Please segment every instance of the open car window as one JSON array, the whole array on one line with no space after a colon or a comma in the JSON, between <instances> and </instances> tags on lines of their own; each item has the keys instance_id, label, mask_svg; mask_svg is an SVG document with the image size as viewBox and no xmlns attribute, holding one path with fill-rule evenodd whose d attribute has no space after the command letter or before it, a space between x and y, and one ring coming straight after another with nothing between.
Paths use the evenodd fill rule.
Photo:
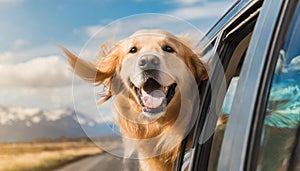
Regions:
<instances>
[{"instance_id":1,"label":"open car window","mask_svg":"<svg viewBox=\"0 0 300 171\"><path fill-rule=\"evenodd\" d=\"M225 50L227 55L226 57L228 61L226 65L225 75L227 83L227 89L224 95L222 105L220 111L222 113L216 113L217 116L219 116L216 125L214 133L211 144L209 157L208 166L207 170L212 171L217 170L218 163L223 140L228 120L231 114L231 109L233 104L233 100L238 82L241 69L242 68L245 56L252 34L252 30L256 22L252 22L252 27L248 28L247 27L244 29L249 29L248 32L240 32L241 35L237 34L237 36L232 36L232 41L237 41L236 44L230 41L229 42L231 46L228 47L233 49L231 53L228 53L228 50Z\"/></svg>"},{"instance_id":2,"label":"open car window","mask_svg":"<svg viewBox=\"0 0 300 171\"><path fill-rule=\"evenodd\" d=\"M216 170L217 168L224 135L226 131L227 120L230 116L231 112L230 112L235 91L243 65L247 50L252 37L253 30L254 30L258 15L261 9L259 8L253 8L239 19L242 22L237 22L220 32L218 39L220 39L217 49L221 66L216 67L212 72L212 78L210 78L210 82L206 90L203 103L200 110L200 118L198 122L198 125L195 136L195 143L193 148L192 163L189 168L189 170ZM225 83L225 87L221 85ZM219 85L219 87L214 85Z\"/></svg>"}]
</instances>

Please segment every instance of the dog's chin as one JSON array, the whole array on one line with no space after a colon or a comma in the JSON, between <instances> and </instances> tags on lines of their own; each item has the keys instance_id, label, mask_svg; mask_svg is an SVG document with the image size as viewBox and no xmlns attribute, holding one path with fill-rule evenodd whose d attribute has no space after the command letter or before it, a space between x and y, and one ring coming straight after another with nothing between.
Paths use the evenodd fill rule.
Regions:
<instances>
[{"instance_id":1,"label":"dog's chin","mask_svg":"<svg viewBox=\"0 0 300 171\"><path fill-rule=\"evenodd\" d=\"M155 120L159 118L165 114L165 112L154 113L150 112L152 113L145 111L144 108L142 112L143 114L143 115L152 120Z\"/></svg>"},{"instance_id":2,"label":"dog's chin","mask_svg":"<svg viewBox=\"0 0 300 171\"><path fill-rule=\"evenodd\" d=\"M170 103L173 98L175 94L175 89L177 85L176 83L173 83L167 86L163 86L153 78L149 78L141 85L143 86L138 87L132 82L131 81L131 86L134 90L136 97L137 100L142 109L142 111L143 115L150 119L157 119L162 116L163 116L169 103Z\"/></svg>"}]
</instances>

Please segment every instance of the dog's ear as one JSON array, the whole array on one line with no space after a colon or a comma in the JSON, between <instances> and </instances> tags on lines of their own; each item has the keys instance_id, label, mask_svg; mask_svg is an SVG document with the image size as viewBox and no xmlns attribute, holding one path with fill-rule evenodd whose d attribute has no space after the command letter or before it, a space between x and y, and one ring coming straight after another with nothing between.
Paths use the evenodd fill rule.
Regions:
<instances>
[{"instance_id":1,"label":"dog's ear","mask_svg":"<svg viewBox=\"0 0 300 171\"><path fill-rule=\"evenodd\" d=\"M197 46L197 38L201 35L199 35L195 33L187 33L183 34L177 35L177 37L183 45L185 53L184 51L184 53L190 57L186 58L188 59L187 63L192 72L195 76L197 83L198 83L202 80L206 80L208 77L208 69L199 56L199 53L196 52L200 51Z\"/></svg>"},{"instance_id":2,"label":"dog's ear","mask_svg":"<svg viewBox=\"0 0 300 171\"><path fill-rule=\"evenodd\" d=\"M121 59L123 55L120 47L118 44L114 44L109 41L107 41L102 44L99 51L97 61L96 61L101 72L112 74L110 75L113 76L113 74L119 71L121 64L122 59Z\"/></svg>"},{"instance_id":3,"label":"dog's ear","mask_svg":"<svg viewBox=\"0 0 300 171\"><path fill-rule=\"evenodd\" d=\"M179 41L190 48L194 49L195 39L196 35L191 33L185 33L181 34L175 36L179 39Z\"/></svg>"},{"instance_id":4,"label":"dog's ear","mask_svg":"<svg viewBox=\"0 0 300 171\"><path fill-rule=\"evenodd\" d=\"M190 64L189 64L192 69L192 71L195 76L197 83L200 83L200 81L208 79L208 72L209 72L207 68L202 62L198 56L199 55L193 54L195 55L192 55L190 62Z\"/></svg>"},{"instance_id":5,"label":"dog's ear","mask_svg":"<svg viewBox=\"0 0 300 171\"><path fill-rule=\"evenodd\" d=\"M65 48L63 47L61 47L68 58L68 61L74 72L84 80L88 82L93 83L97 85L102 83L105 80L111 76L113 71L108 72L104 72L99 69L94 65L93 64L82 59L81 59L75 55Z\"/></svg>"},{"instance_id":6,"label":"dog's ear","mask_svg":"<svg viewBox=\"0 0 300 171\"><path fill-rule=\"evenodd\" d=\"M86 81L92 83L96 86L102 84L103 86L103 92L99 94L99 95L103 97L98 103L98 104L102 104L113 96L116 90L112 90L114 89L112 84L113 80L116 80L117 78L114 79L114 76L117 71L117 68L120 67L120 61L119 57L118 48L113 48L108 51L105 51L105 48L102 46L99 53L100 58L97 63L97 66L78 57L65 48L61 47L64 52L68 58L69 63L72 68L76 74Z\"/></svg>"}]
</instances>

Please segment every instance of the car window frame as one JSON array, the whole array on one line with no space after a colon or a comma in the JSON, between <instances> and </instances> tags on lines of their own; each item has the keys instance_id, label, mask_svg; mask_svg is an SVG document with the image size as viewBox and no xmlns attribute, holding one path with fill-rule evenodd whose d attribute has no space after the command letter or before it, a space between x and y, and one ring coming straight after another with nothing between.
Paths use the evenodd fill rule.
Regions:
<instances>
[{"instance_id":1,"label":"car window frame","mask_svg":"<svg viewBox=\"0 0 300 171\"><path fill-rule=\"evenodd\" d=\"M210 95L210 84L206 88L204 98L202 102L200 109L200 114L197 122L197 129L194 136L195 142L194 140L192 151L192 157L189 170L207 170L208 164L208 159L207 154L209 154L211 149L210 146L213 143L209 142L199 146L198 147L197 143L206 121L206 114L210 105L211 96ZM242 23L245 18L252 18L248 15L255 13L261 5L261 1L250 2L248 6L244 6L245 8L239 13L235 16L233 20L228 21L228 25L227 23L222 29L216 32L218 33L211 39L216 42L214 46L214 52L220 52L221 47L226 44L223 43L225 42L221 42L226 36L238 26L243 25L243 26L251 22ZM215 69L211 72L215 73L215 78L218 74L218 70L223 66L213 67ZM221 60L226 66L228 63L227 58L222 58ZM229 45L230 47L226 47L227 49L235 47ZM200 155L200 159L196 157ZM235 4L239 7L240 8L239 4ZM215 122L218 120L216 118ZM213 41L208 41L211 42Z\"/></svg>"},{"instance_id":2,"label":"car window frame","mask_svg":"<svg viewBox=\"0 0 300 171\"><path fill-rule=\"evenodd\" d=\"M204 97L201 102L199 110L199 114L196 122L194 136L193 134L193 139L191 152L192 156L191 157L189 166L189 170L191 170L195 169L195 166L198 170L198 166L202 166L200 169L202 170L204 169L202 164L209 161L205 160L197 160L199 161L194 160L195 156L197 156L199 152L201 153L203 152L203 148L199 151L198 150L199 146L197 145L199 141L199 138L205 123L206 119L206 114L210 105L211 97L210 92L211 88L211 84L207 83L205 89L204 87L203 97ZM215 57L219 57L217 55L217 50L218 52L221 47L221 46L220 42L224 34L223 30L222 32L219 32L213 40L209 42L214 42L214 46L208 45L207 49L208 48L212 48L212 53L209 58L215 59ZM213 68L218 68L219 63L217 61L213 60L211 62L211 66L213 66ZM213 70L210 72L214 72ZM211 82L211 80L208 81Z\"/></svg>"},{"instance_id":3,"label":"car window frame","mask_svg":"<svg viewBox=\"0 0 300 171\"><path fill-rule=\"evenodd\" d=\"M240 81L237 86L236 93L233 100L234 105L231 111L231 117L229 118L221 150L221 153L218 165L218 170L251 170L248 164L251 157L247 156L249 152L248 146L249 144L249 135L251 135L253 126L252 122L257 105L257 96L260 92L260 89L262 85L263 71L265 71L265 62L268 61L269 52L272 47L272 41L276 32L277 23L281 13L284 2L283 0L278 1L272 0L265 0L263 3L261 12L259 16L255 30L246 55L245 63L240 76ZM230 158L227 154L231 154Z\"/></svg>"}]
</instances>

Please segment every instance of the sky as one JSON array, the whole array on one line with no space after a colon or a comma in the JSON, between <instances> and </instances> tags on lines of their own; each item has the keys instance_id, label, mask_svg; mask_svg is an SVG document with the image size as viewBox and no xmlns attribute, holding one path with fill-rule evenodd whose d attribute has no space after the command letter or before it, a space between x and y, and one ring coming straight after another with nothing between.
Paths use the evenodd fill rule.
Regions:
<instances>
[{"instance_id":1,"label":"sky","mask_svg":"<svg viewBox=\"0 0 300 171\"><path fill-rule=\"evenodd\" d=\"M76 107L84 113L92 113L100 108L88 107L95 104L94 91L92 86L79 81L73 81L73 74L68 66L62 51L58 48L57 44L63 45L76 54L81 53L82 57L86 54L97 54L96 50L91 48L82 53L84 47L89 47L99 46L104 39L108 39L112 36L119 34L119 37L127 36L141 27L145 28L155 26L154 28L163 28L177 33L188 30L187 28L199 29L202 33L206 33L230 7L234 4L235 0L175 0L171 1L151 0L147 1L143 0L120 1L114 0L62 0L58 1L50 0L0 0L0 76L0 105L5 106L9 106L28 107L46 109L72 108Z\"/></svg>"}]
</instances>

